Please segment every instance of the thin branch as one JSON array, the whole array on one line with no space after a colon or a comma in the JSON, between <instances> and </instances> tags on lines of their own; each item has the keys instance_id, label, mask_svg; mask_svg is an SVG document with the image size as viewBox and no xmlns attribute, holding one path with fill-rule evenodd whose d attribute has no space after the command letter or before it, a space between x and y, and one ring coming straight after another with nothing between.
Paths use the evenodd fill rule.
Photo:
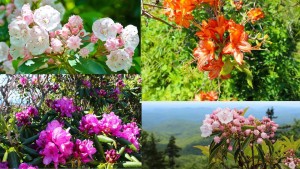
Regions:
<instances>
[{"instance_id":1,"label":"thin branch","mask_svg":"<svg viewBox=\"0 0 300 169\"><path fill-rule=\"evenodd\" d=\"M173 28L177 29L178 27L171 24L159 18L154 16L147 11L143 9L142 12L142 16L144 16L151 19L154 19L168 25L169 26L173 27Z\"/></svg>"}]
</instances>

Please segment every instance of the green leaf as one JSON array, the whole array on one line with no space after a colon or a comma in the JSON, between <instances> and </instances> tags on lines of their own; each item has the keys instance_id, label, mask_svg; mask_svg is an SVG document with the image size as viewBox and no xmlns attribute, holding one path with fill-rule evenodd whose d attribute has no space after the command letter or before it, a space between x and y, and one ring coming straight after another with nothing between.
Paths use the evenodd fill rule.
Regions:
<instances>
[{"instance_id":1,"label":"green leaf","mask_svg":"<svg viewBox=\"0 0 300 169\"><path fill-rule=\"evenodd\" d=\"M249 125L243 125L242 128L243 132L244 131L247 129L254 129L256 127Z\"/></svg>"},{"instance_id":2,"label":"green leaf","mask_svg":"<svg viewBox=\"0 0 300 169\"><path fill-rule=\"evenodd\" d=\"M100 142L108 143L112 143L116 141L106 136L102 135L98 135L97 137Z\"/></svg>"},{"instance_id":3,"label":"green leaf","mask_svg":"<svg viewBox=\"0 0 300 169\"><path fill-rule=\"evenodd\" d=\"M31 162L27 163L33 165L37 165L41 164L43 160L42 157L38 157L36 158Z\"/></svg>"},{"instance_id":4,"label":"green leaf","mask_svg":"<svg viewBox=\"0 0 300 169\"><path fill-rule=\"evenodd\" d=\"M2 159L2 162L7 162L8 155L8 151L6 151Z\"/></svg>"},{"instance_id":5,"label":"green leaf","mask_svg":"<svg viewBox=\"0 0 300 169\"><path fill-rule=\"evenodd\" d=\"M86 74L107 74L107 73L104 68L100 63L96 62L95 61L90 59L85 59L81 58L80 57L79 62L73 60L69 60L70 65L74 68L81 73Z\"/></svg>"},{"instance_id":6,"label":"green leaf","mask_svg":"<svg viewBox=\"0 0 300 169\"><path fill-rule=\"evenodd\" d=\"M264 153L262 149L262 146L260 145L256 145L256 148L258 151L259 158L262 162L264 166L265 164L265 162Z\"/></svg>"},{"instance_id":7,"label":"green leaf","mask_svg":"<svg viewBox=\"0 0 300 169\"><path fill-rule=\"evenodd\" d=\"M219 142L219 143L214 146L213 147L211 150L211 152L209 156L209 162L210 164L212 160L218 152L221 147L226 143L226 139L223 139L223 140Z\"/></svg>"},{"instance_id":8,"label":"green leaf","mask_svg":"<svg viewBox=\"0 0 300 169\"><path fill-rule=\"evenodd\" d=\"M140 162L126 162L122 163L118 163L118 166L126 168L141 168L142 167L142 163Z\"/></svg>"},{"instance_id":9,"label":"green leaf","mask_svg":"<svg viewBox=\"0 0 300 169\"><path fill-rule=\"evenodd\" d=\"M25 61L22 65L20 65L16 73L19 74L30 74L45 64L48 60L48 58L42 57L38 58L37 58L30 60Z\"/></svg>"},{"instance_id":10,"label":"green leaf","mask_svg":"<svg viewBox=\"0 0 300 169\"><path fill-rule=\"evenodd\" d=\"M253 84L252 83L253 77L252 73L249 68L251 67L247 64L243 64L243 65L236 66L236 68L242 72L246 73L247 76L246 77L247 82L250 87L253 88Z\"/></svg>"},{"instance_id":11,"label":"green leaf","mask_svg":"<svg viewBox=\"0 0 300 169\"><path fill-rule=\"evenodd\" d=\"M125 145L132 150L136 152L138 151L136 147L130 142L127 140L123 138L117 138L116 140L122 144Z\"/></svg>"},{"instance_id":12,"label":"green leaf","mask_svg":"<svg viewBox=\"0 0 300 169\"><path fill-rule=\"evenodd\" d=\"M25 141L21 144L26 145L30 144L39 138L39 134L38 134L36 135L35 135L29 138L25 139Z\"/></svg>"},{"instance_id":13,"label":"green leaf","mask_svg":"<svg viewBox=\"0 0 300 169\"><path fill-rule=\"evenodd\" d=\"M19 157L17 153L16 154L15 150L12 151L8 153L8 158L9 168L18 169L18 168L20 164Z\"/></svg>"},{"instance_id":14,"label":"green leaf","mask_svg":"<svg viewBox=\"0 0 300 169\"><path fill-rule=\"evenodd\" d=\"M34 156L38 156L39 154L37 151L31 148L24 145L22 146L24 147L22 147L24 151L25 152L29 154Z\"/></svg>"},{"instance_id":15,"label":"green leaf","mask_svg":"<svg viewBox=\"0 0 300 169\"><path fill-rule=\"evenodd\" d=\"M224 62L224 66L223 66L221 71L221 75L226 75L230 74L234 67L235 63L231 62L230 59L228 59Z\"/></svg>"}]
</instances>

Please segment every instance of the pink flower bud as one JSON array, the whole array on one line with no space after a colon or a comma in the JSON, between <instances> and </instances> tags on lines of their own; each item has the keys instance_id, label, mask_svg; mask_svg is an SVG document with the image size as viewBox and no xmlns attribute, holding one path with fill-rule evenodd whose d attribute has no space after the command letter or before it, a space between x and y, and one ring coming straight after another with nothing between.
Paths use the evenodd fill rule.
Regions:
<instances>
[{"instance_id":1,"label":"pink flower bud","mask_svg":"<svg viewBox=\"0 0 300 169\"><path fill-rule=\"evenodd\" d=\"M260 144L264 141L263 140L262 138L258 138L257 141L258 144Z\"/></svg>"},{"instance_id":2,"label":"pink flower bud","mask_svg":"<svg viewBox=\"0 0 300 169\"><path fill-rule=\"evenodd\" d=\"M214 141L217 145L221 140L219 136L215 136L214 139Z\"/></svg>"}]
</instances>

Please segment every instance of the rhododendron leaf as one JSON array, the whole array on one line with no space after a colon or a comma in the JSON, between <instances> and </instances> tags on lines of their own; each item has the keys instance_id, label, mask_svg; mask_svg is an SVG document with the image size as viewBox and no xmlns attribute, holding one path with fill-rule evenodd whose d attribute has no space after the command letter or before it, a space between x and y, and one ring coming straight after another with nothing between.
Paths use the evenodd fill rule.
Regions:
<instances>
[{"instance_id":1,"label":"rhododendron leaf","mask_svg":"<svg viewBox=\"0 0 300 169\"><path fill-rule=\"evenodd\" d=\"M48 60L48 59L44 57L39 57L41 58L37 58L35 59L29 60L25 62L21 65L19 67L17 71L18 74L29 74L33 72L45 64Z\"/></svg>"},{"instance_id":2,"label":"rhododendron leaf","mask_svg":"<svg viewBox=\"0 0 300 169\"><path fill-rule=\"evenodd\" d=\"M22 61L22 58L18 58L18 59L12 61L13 68L16 70L18 69L19 62Z\"/></svg>"},{"instance_id":3,"label":"rhododendron leaf","mask_svg":"<svg viewBox=\"0 0 300 169\"><path fill-rule=\"evenodd\" d=\"M20 164L19 156L18 155L15 151L12 151L8 153L8 158L9 168L18 168Z\"/></svg>"},{"instance_id":4,"label":"rhododendron leaf","mask_svg":"<svg viewBox=\"0 0 300 169\"><path fill-rule=\"evenodd\" d=\"M226 144L226 139L223 139L221 142L213 146L213 149L212 147L211 152L209 156L209 163L210 163L219 151L222 146L222 145Z\"/></svg>"},{"instance_id":5,"label":"rhododendron leaf","mask_svg":"<svg viewBox=\"0 0 300 169\"><path fill-rule=\"evenodd\" d=\"M79 62L69 61L69 62L73 68L74 68L81 73L86 74L107 74L107 73L101 64L90 59L85 59L81 58L80 57Z\"/></svg>"},{"instance_id":6,"label":"rhododendron leaf","mask_svg":"<svg viewBox=\"0 0 300 169\"><path fill-rule=\"evenodd\" d=\"M209 146L205 146L197 145L199 146L194 146L194 148L200 149L202 153L203 154L208 157L209 157Z\"/></svg>"},{"instance_id":7,"label":"rhododendron leaf","mask_svg":"<svg viewBox=\"0 0 300 169\"><path fill-rule=\"evenodd\" d=\"M27 164L36 165L37 165L41 164L43 160L42 157L38 157L36 158L32 161Z\"/></svg>"},{"instance_id":8,"label":"rhododendron leaf","mask_svg":"<svg viewBox=\"0 0 300 169\"><path fill-rule=\"evenodd\" d=\"M24 161L28 162L32 161L32 157L28 154L25 154L23 158L24 160Z\"/></svg>"},{"instance_id":9,"label":"rhododendron leaf","mask_svg":"<svg viewBox=\"0 0 300 169\"><path fill-rule=\"evenodd\" d=\"M126 147L122 147L118 152L118 155L119 153L121 157L125 151Z\"/></svg>"},{"instance_id":10,"label":"rhododendron leaf","mask_svg":"<svg viewBox=\"0 0 300 169\"><path fill-rule=\"evenodd\" d=\"M228 59L224 62L224 66L223 66L221 71L221 75L226 75L230 74L234 67L234 66L236 63L230 61L230 59Z\"/></svg>"},{"instance_id":11,"label":"rhododendron leaf","mask_svg":"<svg viewBox=\"0 0 300 169\"><path fill-rule=\"evenodd\" d=\"M273 145L270 140L266 139L265 138L265 142L269 149L270 156L271 155L272 155L274 151L274 149Z\"/></svg>"},{"instance_id":12,"label":"rhododendron leaf","mask_svg":"<svg viewBox=\"0 0 300 169\"><path fill-rule=\"evenodd\" d=\"M105 159L105 157L103 147L101 143L100 143L96 135L94 135L94 140L95 146L97 150L96 155L97 159L100 160Z\"/></svg>"},{"instance_id":13,"label":"rhododendron leaf","mask_svg":"<svg viewBox=\"0 0 300 169\"><path fill-rule=\"evenodd\" d=\"M4 155L2 159L2 162L6 162L8 157L8 151L5 151Z\"/></svg>"},{"instance_id":14,"label":"rhododendron leaf","mask_svg":"<svg viewBox=\"0 0 300 169\"><path fill-rule=\"evenodd\" d=\"M100 142L109 143L111 143L116 142L114 140L106 136L102 135L98 135L97 137Z\"/></svg>"},{"instance_id":15,"label":"rhododendron leaf","mask_svg":"<svg viewBox=\"0 0 300 169\"><path fill-rule=\"evenodd\" d=\"M102 163L98 165L97 168L98 169L106 169L106 164L104 163Z\"/></svg>"},{"instance_id":16,"label":"rhododendron leaf","mask_svg":"<svg viewBox=\"0 0 300 169\"><path fill-rule=\"evenodd\" d=\"M38 156L39 154L37 151L24 145L23 145L22 149L25 150L23 151L29 154L34 156Z\"/></svg>"},{"instance_id":17,"label":"rhododendron leaf","mask_svg":"<svg viewBox=\"0 0 300 169\"><path fill-rule=\"evenodd\" d=\"M125 153L125 158L126 158L131 161L133 161L133 160L129 154L127 153Z\"/></svg>"},{"instance_id":18,"label":"rhododendron leaf","mask_svg":"<svg viewBox=\"0 0 300 169\"><path fill-rule=\"evenodd\" d=\"M263 153L262 146L260 145L256 145L256 149L258 150L259 159L261 160L263 164L265 164L264 151Z\"/></svg>"},{"instance_id":19,"label":"rhododendron leaf","mask_svg":"<svg viewBox=\"0 0 300 169\"><path fill-rule=\"evenodd\" d=\"M248 138L243 142L241 151L244 151L246 147L250 144L250 142L253 138L253 136L248 136L250 137L246 137Z\"/></svg>"},{"instance_id":20,"label":"rhododendron leaf","mask_svg":"<svg viewBox=\"0 0 300 169\"><path fill-rule=\"evenodd\" d=\"M46 122L49 116L49 114L47 112L42 118L40 122L40 124L42 124Z\"/></svg>"},{"instance_id":21,"label":"rhododendron leaf","mask_svg":"<svg viewBox=\"0 0 300 169\"><path fill-rule=\"evenodd\" d=\"M39 134L38 134L36 135L35 135L29 138L25 139L25 141L21 144L26 145L30 144L39 138Z\"/></svg>"},{"instance_id":22,"label":"rhododendron leaf","mask_svg":"<svg viewBox=\"0 0 300 169\"><path fill-rule=\"evenodd\" d=\"M130 142L127 140L123 138L117 138L117 141L124 145L125 145L132 150L136 152L138 151L136 147Z\"/></svg>"},{"instance_id":23,"label":"rhododendron leaf","mask_svg":"<svg viewBox=\"0 0 300 169\"><path fill-rule=\"evenodd\" d=\"M240 146L238 146L238 147L234 153L234 159L236 163L237 161L237 157L238 159L239 154L241 151Z\"/></svg>"},{"instance_id":24,"label":"rhododendron leaf","mask_svg":"<svg viewBox=\"0 0 300 169\"><path fill-rule=\"evenodd\" d=\"M140 162L126 162L122 163L118 163L118 166L122 168L122 167L127 168L141 168L142 167L142 163Z\"/></svg>"}]
</instances>

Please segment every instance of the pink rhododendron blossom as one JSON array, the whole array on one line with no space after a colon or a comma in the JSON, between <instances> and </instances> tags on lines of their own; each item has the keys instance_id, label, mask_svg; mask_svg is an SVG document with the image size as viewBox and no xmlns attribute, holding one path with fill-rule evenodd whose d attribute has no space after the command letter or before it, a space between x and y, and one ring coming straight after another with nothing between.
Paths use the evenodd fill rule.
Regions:
<instances>
[{"instance_id":1,"label":"pink rhododendron blossom","mask_svg":"<svg viewBox=\"0 0 300 169\"><path fill-rule=\"evenodd\" d=\"M125 70L127 73L130 68L132 64L132 59L127 52L123 49L120 49L113 51L107 56L108 60L106 62L107 66L114 72L116 72L121 70Z\"/></svg>"},{"instance_id":2,"label":"pink rhododendron blossom","mask_svg":"<svg viewBox=\"0 0 300 169\"><path fill-rule=\"evenodd\" d=\"M9 24L8 29L9 29L10 41L12 45L23 47L27 42L30 38L30 29L27 24L24 20L15 19Z\"/></svg>"},{"instance_id":3,"label":"pink rhododendron blossom","mask_svg":"<svg viewBox=\"0 0 300 169\"><path fill-rule=\"evenodd\" d=\"M69 129L65 130L62 128L62 124L60 124L57 120L53 120L55 121L50 122L47 127L46 130L41 131L41 132L37 141L36 142L40 150L39 152L43 157L43 162L46 166L53 162L56 169L57 167L58 169L58 164L65 164L67 159L72 155L73 151L74 144L71 141L71 134L69 133Z\"/></svg>"},{"instance_id":4,"label":"pink rhododendron blossom","mask_svg":"<svg viewBox=\"0 0 300 169\"><path fill-rule=\"evenodd\" d=\"M22 86L25 86L26 85L28 80L27 79L26 77L20 77L19 81Z\"/></svg>"},{"instance_id":5,"label":"pink rhododendron blossom","mask_svg":"<svg viewBox=\"0 0 300 169\"><path fill-rule=\"evenodd\" d=\"M29 164L25 163L21 163L19 166L19 169L38 169L38 166L33 166ZM1 169L1 165L0 167Z\"/></svg>"},{"instance_id":6,"label":"pink rhododendron blossom","mask_svg":"<svg viewBox=\"0 0 300 169\"><path fill-rule=\"evenodd\" d=\"M215 136L214 138L214 142L217 144L220 143L221 140L219 136Z\"/></svg>"},{"instance_id":7,"label":"pink rhododendron blossom","mask_svg":"<svg viewBox=\"0 0 300 169\"><path fill-rule=\"evenodd\" d=\"M0 62L6 61L8 58L9 53L9 49L8 45L4 42L0 42Z\"/></svg>"},{"instance_id":8,"label":"pink rhododendron blossom","mask_svg":"<svg viewBox=\"0 0 300 169\"><path fill-rule=\"evenodd\" d=\"M78 139L77 139L75 144L74 153L74 157L80 160L81 162L86 163L90 162L93 158L92 159L92 155L96 153L96 150L93 146L93 141L87 139L82 141Z\"/></svg>"},{"instance_id":9,"label":"pink rhododendron blossom","mask_svg":"<svg viewBox=\"0 0 300 169\"><path fill-rule=\"evenodd\" d=\"M88 114L84 116L83 116L80 122L79 129L79 130L83 132L85 131L89 134L91 135L94 134L99 134L100 132L100 125L98 120L96 116L92 114Z\"/></svg>"},{"instance_id":10,"label":"pink rhododendron blossom","mask_svg":"<svg viewBox=\"0 0 300 169\"><path fill-rule=\"evenodd\" d=\"M135 122L131 122L131 123L126 124L122 126L122 128L121 132L119 132L118 131L117 136L125 139L132 143L137 149L138 151L140 147L139 146L138 138L140 133L140 130ZM127 152L131 152L131 150L127 149Z\"/></svg>"},{"instance_id":11,"label":"pink rhododendron blossom","mask_svg":"<svg viewBox=\"0 0 300 169\"><path fill-rule=\"evenodd\" d=\"M38 82L38 78L35 76L34 75L31 79L31 83L32 85L36 85Z\"/></svg>"},{"instance_id":12,"label":"pink rhododendron blossom","mask_svg":"<svg viewBox=\"0 0 300 169\"><path fill-rule=\"evenodd\" d=\"M106 162L111 163L116 163L117 161L120 157L120 156L117 152L116 150L112 149L111 150L107 150L105 153L106 157L105 156Z\"/></svg>"},{"instance_id":13,"label":"pink rhododendron blossom","mask_svg":"<svg viewBox=\"0 0 300 169\"><path fill-rule=\"evenodd\" d=\"M61 116L66 117L72 117L72 113L74 113L77 109L78 108L74 105L73 100L74 99L69 99L65 97L61 98L63 99L59 99L52 102L54 103L52 103L51 108L55 110L56 112L61 113Z\"/></svg>"},{"instance_id":14,"label":"pink rhododendron blossom","mask_svg":"<svg viewBox=\"0 0 300 169\"><path fill-rule=\"evenodd\" d=\"M38 55L44 53L49 46L50 46L49 41L49 36L46 30L45 30L38 26L34 26L30 31L30 35L31 37L27 44L27 48L31 53L33 55Z\"/></svg>"},{"instance_id":15,"label":"pink rhododendron blossom","mask_svg":"<svg viewBox=\"0 0 300 169\"><path fill-rule=\"evenodd\" d=\"M26 4L22 6L21 13L23 19L29 26L33 21L33 13L31 9L30 8L30 4Z\"/></svg>"},{"instance_id":16,"label":"pink rhododendron blossom","mask_svg":"<svg viewBox=\"0 0 300 169\"><path fill-rule=\"evenodd\" d=\"M73 36L69 37L67 41L65 42L67 42L67 46L68 48L73 50L76 51L78 49L80 49L80 45L82 45L81 40L82 39L77 36L71 35Z\"/></svg>"},{"instance_id":17,"label":"pink rhododendron blossom","mask_svg":"<svg viewBox=\"0 0 300 169\"><path fill-rule=\"evenodd\" d=\"M79 52L80 56L85 57L87 57L89 55L90 51L86 48L82 48Z\"/></svg>"},{"instance_id":18,"label":"pink rhododendron blossom","mask_svg":"<svg viewBox=\"0 0 300 169\"><path fill-rule=\"evenodd\" d=\"M220 111L216 114L216 115L220 121L221 123L226 124L232 121L233 119L233 113L228 109L224 109Z\"/></svg>"},{"instance_id":19,"label":"pink rhododendron blossom","mask_svg":"<svg viewBox=\"0 0 300 169\"><path fill-rule=\"evenodd\" d=\"M17 125L20 126L25 125L29 125L31 124L30 119L33 117L38 115L38 110L35 108L31 106L30 105L27 109L20 112L16 113Z\"/></svg>"},{"instance_id":20,"label":"pink rhododendron blossom","mask_svg":"<svg viewBox=\"0 0 300 169\"><path fill-rule=\"evenodd\" d=\"M106 133L107 134L113 134L111 135L116 136L119 131L121 130L122 126L122 121L118 116L114 114L114 112L109 113L111 114L103 114L103 116L101 120L99 122L100 127L102 132Z\"/></svg>"},{"instance_id":21,"label":"pink rhododendron blossom","mask_svg":"<svg viewBox=\"0 0 300 169\"><path fill-rule=\"evenodd\" d=\"M36 10L35 11L33 16L34 22L42 28L48 30L46 31L50 31L54 29L59 25L60 21L60 14L57 10L52 7L48 5L40 7Z\"/></svg>"},{"instance_id":22,"label":"pink rhododendron blossom","mask_svg":"<svg viewBox=\"0 0 300 169\"><path fill-rule=\"evenodd\" d=\"M114 29L114 24L115 24L113 20L109 18L103 18L98 20L93 23L92 28L94 35L102 41L105 41L110 38L115 38L117 34L118 30L119 29Z\"/></svg>"}]
</instances>

